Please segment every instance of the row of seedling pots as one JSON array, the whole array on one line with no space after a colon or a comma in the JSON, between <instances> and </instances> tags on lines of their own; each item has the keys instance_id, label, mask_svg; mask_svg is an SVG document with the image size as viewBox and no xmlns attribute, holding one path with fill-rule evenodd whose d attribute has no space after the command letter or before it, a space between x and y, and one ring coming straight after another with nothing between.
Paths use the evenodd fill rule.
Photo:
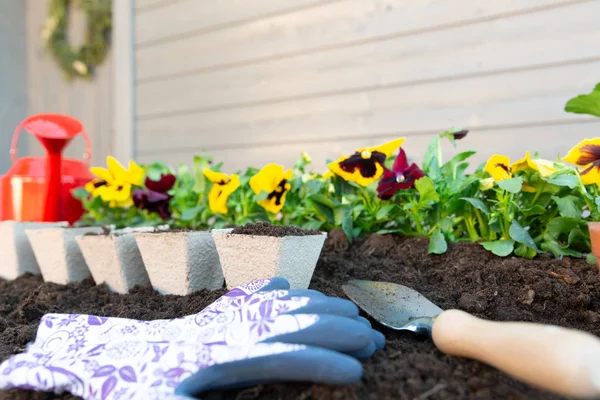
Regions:
<instances>
[{"instance_id":1,"label":"row of seedling pots","mask_svg":"<svg viewBox=\"0 0 600 400\"><path fill-rule=\"evenodd\" d=\"M150 282L155 290L163 294L185 295L203 289L214 290L222 288L224 281L228 289L258 279L280 276L286 278L293 289L304 289L308 287L326 237L323 233L304 236L260 236L249 234L233 234L231 229L204 231L171 230L168 226L115 229L111 227L90 227L74 228L61 223L29 223L6 221L0 223L0 238L3 242L0 255L4 261L0 266L0 279L14 279L25 273L41 274L45 281L61 284L76 282L92 277L96 284L104 284L114 292L127 293L132 287Z\"/></svg>"}]
</instances>

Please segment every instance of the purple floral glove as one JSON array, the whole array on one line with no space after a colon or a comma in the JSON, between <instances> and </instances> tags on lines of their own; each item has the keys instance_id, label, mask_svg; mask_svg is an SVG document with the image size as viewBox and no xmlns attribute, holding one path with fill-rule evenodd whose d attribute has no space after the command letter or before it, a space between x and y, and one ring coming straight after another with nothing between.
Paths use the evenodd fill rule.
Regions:
<instances>
[{"instance_id":1,"label":"purple floral glove","mask_svg":"<svg viewBox=\"0 0 600 400\"><path fill-rule=\"evenodd\" d=\"M144 321L73 314L48 314L42 317L35 342L29 345L26 352L13 356L0 365L0 389L19 388L60 393L66 391L86 399L188 399L202 391L283 380L307 380L339 384L355 382L362 374L362 367L354 357L368 357L384 343L383 335L371 329L367 321L359 317L357 307L345 300L330 298L318 292L308 290L290 291L288 282L280 278L261 280L236 288L199 313L171 320Z\"/></svg>"}]
</instances>

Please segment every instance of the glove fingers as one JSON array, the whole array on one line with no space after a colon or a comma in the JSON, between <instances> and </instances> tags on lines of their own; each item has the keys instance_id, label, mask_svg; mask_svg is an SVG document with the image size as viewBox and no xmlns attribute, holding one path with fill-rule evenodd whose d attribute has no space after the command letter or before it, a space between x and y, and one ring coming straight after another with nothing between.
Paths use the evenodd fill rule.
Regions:
<instances>
[{"instance_id":1,"label":"glove fingers","mask_svg":"<svg viewBox=\"0 0 600 400\"><path fill-rule=\"evenodd\" d=\"M283 315L275 319L276 323L283 327L294 327L291 329L279 329L280 334L267 334L257 342L266 343L281 342L285 343L306 345L326 348L337 351L346 352L356 351L367 347L371 341L371 329L355 319L348 318L334 315L317 315L302 314L298 315Z\"/></svg>"},{"instance_id":2,"label":"glove fingers","mask_svg":"<svg viewBox=\"0 0 600 400\"><path fill-rule=\"evenodd\" d=\"M267 347L262 350L272 350L270 354L252 357L242 360L234 360L221 362L200 371L183 381L176 389L176 394L191 396L196 396L208 390L219 390L243 387L261 384L280 382L309 382L340 385L352 384L359 381L363 372L360 362L349 356L326 349L301 346L297 348L279 343L258 345Z\"/></svg>"},{"instance_id":3,"label":"glove fingers","mask_svg":"<svg viewBox=\"0 0 600 400\"><path fill-rule=\"evenodd\" d=\"M370 341L368 345L361 349L354 351L346 352L348 355L361 360L363 359L367 359L373 356L373 355L377 350L375 342L371 341Z\"/></svg>"},{"instance_id":4,"label":"glove fingers","mask_svg":"<svg viewBox=\"0 0 600 400\"><path fill-rule=\"evenodd\" d=\"M353 303L347 300L338 298L326 297L324 298L311 299L306 305L291 311L284 313L287 314L318 314L335 315L353 318L357 318L359 313L358 307Z\"/></svg>"},{"instance_id":5,"label":"glove fingers","mask_svg":"<svg viewBox=\"0 0 600 400\"><path fill-rule=\"evenodd\" d=\"M385 336L380 332L376 330L372 329L371 332L371 338L375 344L376 350L380 350L384 348L386 341ZM360 322L361 322L370 328L372 327L371 323L365 318L360 316L356 318Z\"/></svg>"}]
</instances>

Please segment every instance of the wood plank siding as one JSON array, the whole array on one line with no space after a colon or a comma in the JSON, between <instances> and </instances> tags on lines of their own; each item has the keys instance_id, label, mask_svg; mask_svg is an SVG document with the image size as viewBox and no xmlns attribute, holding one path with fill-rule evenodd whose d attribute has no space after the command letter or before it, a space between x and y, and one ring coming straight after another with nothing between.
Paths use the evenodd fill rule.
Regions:
<instances>
[{"instance_id":1,"label":"wood plank siding","mask_svg":"<svg viewBox=\"0 0 600 400\"><path fill-rule=\"evenodd\" d=\"M520 158L525 150L538 151L543 157L555 159L578 140L600 133L600 121L564 112L564 103L574 95L590 91L600 80L600 2L593 0L303 0L135 0L136 126L137 159L142 162L159 160L173 164L191 161L192 155L205 150L224 162L227 172L275 161L290 166L302 150L310 153L319 169L325 169L324 161L359 147L406 135L405 149L419 161L433 135L455 124L473 131L461 148L478 150L477 163L497 151Z\"/></svg>"},{"instance_id":2,"label":"wood plank siding","mask_svg":"<svg viewBox=\"0 0 600 400\"><path fill-rule=\"evenodd\" d=\"M91 140L93 150L92 163L104 165L106 155L112 153L112 137L113 133L112 108L113 85L112 74L112 60L111 53L98 69L94 80L90 82L77 80L70 83L66 81L56 63L45 49L41 34L47 15L49 1L26 0L27 50L27 66L21 65L27 72L28 102L28 114L55 112L69 114L81 120ZM86 23L85 17L77 7L73 7L70 16L69 33L75 47L83 41ZM68 147L65 153L67 157L82 158L85 146L82 138L76 138ZM31 138L28 142L28 154L33 155L42 155L43 150L40 144Z\"/></svg>"}]
</instances>

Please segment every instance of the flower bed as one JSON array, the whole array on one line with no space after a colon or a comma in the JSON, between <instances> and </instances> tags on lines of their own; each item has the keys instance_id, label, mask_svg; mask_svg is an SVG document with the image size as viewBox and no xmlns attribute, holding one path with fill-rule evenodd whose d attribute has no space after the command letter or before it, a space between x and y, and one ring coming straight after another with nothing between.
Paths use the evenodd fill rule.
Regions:
<instances>
[{"instance_id":1,"label":"flower bed","mask_svg":"<svg viewBox=\"0 0 600 400\"><path fill-rule=\"evenodd\" d=\"M340 285L350 278L392 281L408 285L418 290L443 307L457 307L490 319L536 321L572 327L599 334L600 283L597 269L582 260L566 258L560 260L547 256L540 256L533 260L514 257L501 258L486 251L480 246L468 243L452 244L444 255L428 255L428 240L374 235L368 239L360 238L350 245L340 231L333 231L326 242L310 287L330 295L344 297ZM359 384L345 387L305 384L286 384L257 386L245 390L226 392L222 398L264 399L412 399L501 398L552 399L557 398L517 382L494 369L478 362L446 356L437 350L430 340L418 338L408 332L400 333L377 326L387 336L386 348L364 363L365 371L364 379ZM14 281L0 281L0 361L14 353L20 352L33 339L41 316L49 312L84 313L145 319L171 318L195 313L218 298L226 290L202 291L185 296L164 296L153 290L150 284L136 288L128 295L112 294L105 285L96 286L91 279L66 286L42 282L39 277L27 275ZM70 394L61 396L13 390L3 394L3 399L71 399Z\"/></svg>"}]
</instances>

